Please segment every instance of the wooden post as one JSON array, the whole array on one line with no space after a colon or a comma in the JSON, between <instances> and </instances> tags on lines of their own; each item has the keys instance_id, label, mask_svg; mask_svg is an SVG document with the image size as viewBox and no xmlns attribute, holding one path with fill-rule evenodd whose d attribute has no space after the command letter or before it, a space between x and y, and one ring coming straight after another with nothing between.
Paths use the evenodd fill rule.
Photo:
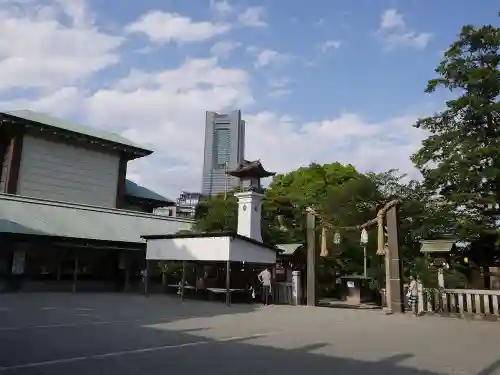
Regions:
<instances>
[{"instance_id":1,"label":"wooden post","mask_svg":"<svg viewBox=\"0 0 500 375\"><path fill-rule=\"evenodd\" d=\"M307 247L307 306L316 306L316 267L315 224L315 215L308 210L307 213L306 225Z\"/></svg>"},{"instance_id":2,"label":"wooden post","mask_svg":"<svg viewBox=\"0 0 500 375\"><path fill-rule=\"evenodd\" d=\"M130 262L128 256L124 256L124 260L123 265L125 269L125 273L124 288L124 292L128 292L129 288L130 276ZM144 284L145 284L145 280L143 280ZM146 288L145 285L143 287ZM146 293L145 289L144 292ZM147 259L146 262L147 264Z\"/></svg>"},{"instance_id":3,"label":"wooden post","mask_svg":"<svg viewBox=\"0 0 500 375\"><path fill-rule=\"evenodd\" d=\"M79 263L78 253L75 253L74 260L74 264L73 281L72 290L74 294L76 291L77 275L78 271Z\"/></svg>"},{"instance_id":4,"label":"wooden post","mask_svg":"<svg viewBox=\"0 0 500 375\"><path fill-rule=\"evenodd\" d=\"M226 306L230 306L231 304L231 289L230 291L231 284L230 280L231 274L231 263L229 259L226 264Z\"/></svg>"},{"instance_id":5,"label":"wooden post","mask_svg":"<svg viewBox=\"0 0 500 375\"><path fill-rule=\"evenodd\" d=\"M185 295L185 286L186 274L185 276L186 268L186 262L184 261L182 261L182 271L181 284L180 289L181 299L183 302Z\"/></svg>"},{"instance_id":6,"label":"wooden post","mask_svg":"<svg viewBox=\"0 0 500 375\"><path fill-rule=\"evenodd\" d=\"M385 256L384 254L385 270L385 286L386 284L385 290L386 312L388 313L392 313L392 307L391 303L392 299L391 282L391 275L390 258L391 260L390 250L389 246L387 246Z\"/></svg>"},{"instance_id":7,"label":"wooden post","mask_svg":"<svg viewBox=\"0 0 500 375\"><path fill-rule=\"evenodd\" d=\"M402 268L402 263L399 252L399 220L397 210L397 205L393 205L387 212L387 217L389 258L390 282L390 297L389 301L391 307L390 311L400 313L404 312L404 292L401 278Z\"/></svg>"}]
</instances>

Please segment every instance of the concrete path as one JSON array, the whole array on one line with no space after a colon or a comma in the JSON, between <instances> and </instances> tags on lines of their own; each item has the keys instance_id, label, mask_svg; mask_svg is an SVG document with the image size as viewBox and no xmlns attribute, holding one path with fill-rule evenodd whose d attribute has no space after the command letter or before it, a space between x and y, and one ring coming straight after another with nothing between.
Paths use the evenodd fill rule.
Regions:
<instances>
[{"instance_id":1,"label":"concrete path","mask_svg":"<svg viewBox=\"0 0 500 375\"><path fill-rule=\"evenodd\" d=\"M131 295L107 294L17 294L0 296L0 374L124 374L189 374L218 375L231 374L342 375L375 374L394 375L435 375L444 374L487 375L500 374L500 324L488 322L469 322L457 319L432 317L413 318L407 315L387 316L378 311L280 306L261 307L250 305L234 305L226 308L223 304L194 301L181 302L175 298L163 296L146 297Z\"/></svg>"}]
</instances>

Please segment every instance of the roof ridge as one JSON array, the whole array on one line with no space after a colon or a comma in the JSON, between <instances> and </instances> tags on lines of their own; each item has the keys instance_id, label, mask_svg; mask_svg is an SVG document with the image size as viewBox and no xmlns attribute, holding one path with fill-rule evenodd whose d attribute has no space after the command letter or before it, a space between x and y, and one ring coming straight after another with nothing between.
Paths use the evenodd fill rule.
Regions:
<instances>
[{"instance_id":1,"label":"roof ridge","mask_svg":"<svg viewBox=\"0 0 500 375\"><path fill-rule=\"evenodd\" d=\"M126 216L134 216L151 218L161 220L191 223L194 221L186 218L181 218L170 216L158 215L136 211L104 207L72 202L68 202L39 198L29 197L11 194L0 193L0 201L5 200L16 201L31 204L40 204L44 205L77 209L89 211L104 212Z\"/></svg>"},{"instance_id":2,"label":"roof ridge","mask_svg":"<svg viewBox=\"0 0 500 375\"><path fill-rule=\"evenodd\" d=\"M102 140L144 151L151 153L154 152L128 139L120 134L112 132L91 126L82 124L78 122L57 117L49 113L34 111L30 109L20 109L22 110L5 111L0 113L9 116L15 117L19 119L59 129L83 135L88 137Z\"/></svg>"}]
</instances>

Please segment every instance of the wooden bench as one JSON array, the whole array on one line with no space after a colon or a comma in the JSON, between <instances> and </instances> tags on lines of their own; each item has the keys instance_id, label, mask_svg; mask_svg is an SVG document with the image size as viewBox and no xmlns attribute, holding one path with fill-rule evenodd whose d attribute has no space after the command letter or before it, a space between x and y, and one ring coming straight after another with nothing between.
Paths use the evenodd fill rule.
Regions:
<instances>
[{"instance_id":1,"label":"wooden bench","mask_svg":"<svg viewBox=\"0 0 500 375\"><path fill-rule=\"evenodd\" d=\"M211 301L213 299L214 295L217 295L226 294L227 290L226 288L206 288L207 292L208 292L209 298ZM248 292L244 289L238 288L234 289L229 289L229 291L231 295L234 293L241 293Z\"/></svg>"}]
</instances>

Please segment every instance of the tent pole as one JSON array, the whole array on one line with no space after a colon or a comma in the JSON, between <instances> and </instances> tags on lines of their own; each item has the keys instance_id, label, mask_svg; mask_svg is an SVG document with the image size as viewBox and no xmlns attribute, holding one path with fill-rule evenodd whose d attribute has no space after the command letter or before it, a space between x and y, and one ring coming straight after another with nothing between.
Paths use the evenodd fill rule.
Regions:
<instances>
[{"instance_id":1,"label":"tent pole","mask_svg":"<svg viewBox=\"0 0 500 375\"><path fill-rule=\"evenodd\" d=\"M149 294L149 270L150 266L149 261L150 260L146 259L146 273L144 283L144 292L147 297Z\"/></svg>"},{"instance_id":2,"label":"tent pole","mask_svg":"<svg viewBox=\"0 0 500 375\"><path fill-rule=\"evenodd\" d=\"M76 291L77 276L79 264L78 254L79 253L75 252L74 261L73 281L72 290L74 294Z\"/></svg>"},{"instance_id":3,"label":"tent pole","mask_svg":"<svg viewBox=\"0 0 500 375\"><path fill-rule=\"evenodd\" d=\"M228 260L226 264L226 306L230 306L231 302L230 287L231 265L230 260Z\"/></svg>"},{"instance_id":4,"label":"tent pole","mask_svg":"<svg viewBox=\"0 0 500 375\"><path fill-rule=\"evenodd\" d=\"M186 262L184 261L182 261L182 270L181 285L180 289L181 299L183 302L185 295L185 278Z\"/></svg>"},{"instance_id":5,"label":"tent pole","mask_svg":"<svg viewBox=\"0 0 500 375\"><path fill-rule=\"evenodd\" d=\"M123 253L124 260L123 264L125 268L125 273L124 290L122 291L127 292L128 292L129 288L130 276L130 266L128 257L124 254Z\"/></svg>"}]
</instances>

